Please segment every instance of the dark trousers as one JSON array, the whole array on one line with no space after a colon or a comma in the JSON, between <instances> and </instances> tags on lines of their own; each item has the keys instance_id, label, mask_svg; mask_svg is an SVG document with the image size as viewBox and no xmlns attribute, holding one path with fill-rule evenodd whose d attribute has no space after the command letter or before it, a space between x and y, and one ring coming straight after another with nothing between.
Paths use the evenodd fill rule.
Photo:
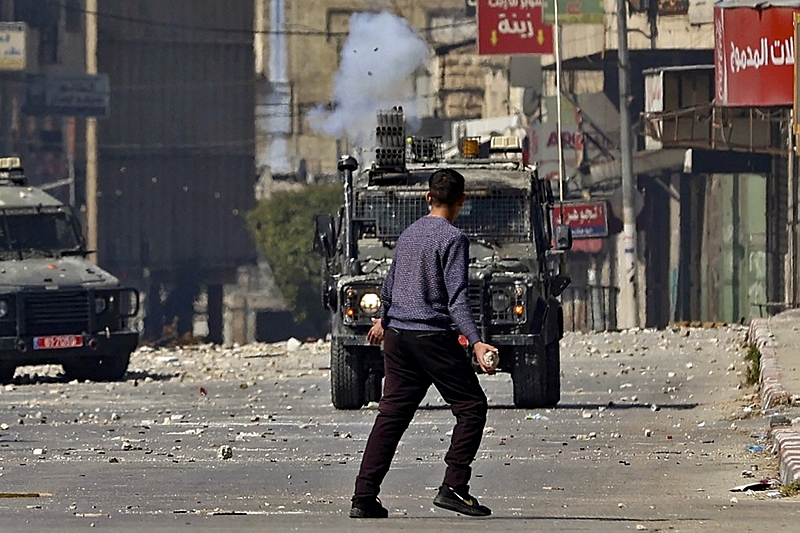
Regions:
<instances>
[{"instance_id":1,"label":"dark trousers","mask_svg":"<svg viewBox=\"0 0 800 533\"><path fill-rule=\"evenodd\" d=\"M449 449L445 456L446 470L443 483L455 488L467 487L471 476L471 465L478 451L487 417L487 399L455 332L422 332L387 328L384 339L384 355L385 377L383 394L379 404L379 411L368 439L355 485L354 499L376 497L379 493L381 484L387 474L399 442L432 383L445 401L449 404L456 420Z\"/></svg>"}]
</instances>

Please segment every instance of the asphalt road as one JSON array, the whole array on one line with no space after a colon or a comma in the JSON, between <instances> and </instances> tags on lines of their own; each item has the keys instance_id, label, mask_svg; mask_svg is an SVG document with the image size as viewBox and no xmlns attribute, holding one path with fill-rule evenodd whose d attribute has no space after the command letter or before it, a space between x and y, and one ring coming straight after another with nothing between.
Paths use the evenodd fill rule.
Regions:
<instances>
[{"instance_id":1,"label":"asphalt road","mask_svg":"<svg viewBox=\"0 0 800 533\"><path fill-rule=\"evenodd\" d=\"M149 366L134 358L127 380L114 384L66 382L51 372L33 373L0 390L0 531L70 531L90 528L120 531L220 530L227 531L396 531L533 531L795 531L800 514L800 498L773 498L769 491L731 492L730 488L776 475L776 462L765 446L768 421L758 411L753 389L745 386L741 328L568 335L562 349L562 402L554 409L520 410L511 405L511 381L507 374L481 378L490 399L489 421L472 482L473 493L494 510L492 518L470 519L434 507L431 503L444 471L443 458L454 418L432 390L403 440L380 497L391 512L388 520L357 521L347 518L353 482L375 410L335 411L330 402L328 371L303 350L275 356L310 360L288 372L269 372L268 365L213 375L214 362L232 364L224 349L202 361L206 376L183 371L179 365Z\"/></svg>"}]
</instances>

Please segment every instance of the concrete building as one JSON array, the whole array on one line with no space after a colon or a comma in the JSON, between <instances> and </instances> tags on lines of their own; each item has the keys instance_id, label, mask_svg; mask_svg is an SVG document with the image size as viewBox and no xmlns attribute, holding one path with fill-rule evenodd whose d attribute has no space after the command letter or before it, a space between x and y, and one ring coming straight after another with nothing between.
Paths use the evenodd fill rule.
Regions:
<instances>
[{"instance_id":1,"label":"concrete building","mask_svg":"<svg viewBox=\"0 0 800 533\"><path fill-rule=\"evenodd\" d=\"M242 268L258 273L256 252L243 217L255 204L255 154L253 0L178 0L170 2L151 0L3 0L3 19L24 24L26 65L17 72L4 74L4 132L9 150L23 156L32 184L48 187L83 213L88 244L97 262L140 290L143 298L143 338L156 340L163 335L193 335L197 314L205 316L203 336L221 343L228 332L247 331L243 326L224 322L235 319L239 291L253 295L251 275L247 287L238 287ZM231 334L227 340L243 342L249 337Z\"/></svg>"}]
</instances>

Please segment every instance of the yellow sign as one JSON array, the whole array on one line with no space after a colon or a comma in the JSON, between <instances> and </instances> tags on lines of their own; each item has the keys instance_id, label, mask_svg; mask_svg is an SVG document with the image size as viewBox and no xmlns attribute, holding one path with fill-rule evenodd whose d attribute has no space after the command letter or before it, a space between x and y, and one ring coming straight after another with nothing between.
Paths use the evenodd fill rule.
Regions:
<instances>
[{"instance_id":1,"label":"yellow sign","mask_svg":"<svg viewBox=\"0 0 800 533\"><path fill-rule=\"evenodd\" d=\"M21 71L26 69L26 25L22 22L0 22L0 71Z\"/></svg>"}]
</instances>

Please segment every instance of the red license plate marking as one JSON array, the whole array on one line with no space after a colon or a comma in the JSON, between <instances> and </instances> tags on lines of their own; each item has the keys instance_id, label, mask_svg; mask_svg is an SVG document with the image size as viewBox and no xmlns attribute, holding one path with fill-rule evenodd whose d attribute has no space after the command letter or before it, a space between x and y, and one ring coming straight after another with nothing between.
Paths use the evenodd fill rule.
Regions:
<instances>
[{"instance_id":1,"label":"red license plate marking","mask_svg":"<svg viewBox=\"0 0 800 533\"><path fill-rule=\"evenodd\" d=\"M54 336L33 337L33 349L58 349L82 347L83 345L83 338L79 335L58 335Z\"/></svg>"}]
</instances>

